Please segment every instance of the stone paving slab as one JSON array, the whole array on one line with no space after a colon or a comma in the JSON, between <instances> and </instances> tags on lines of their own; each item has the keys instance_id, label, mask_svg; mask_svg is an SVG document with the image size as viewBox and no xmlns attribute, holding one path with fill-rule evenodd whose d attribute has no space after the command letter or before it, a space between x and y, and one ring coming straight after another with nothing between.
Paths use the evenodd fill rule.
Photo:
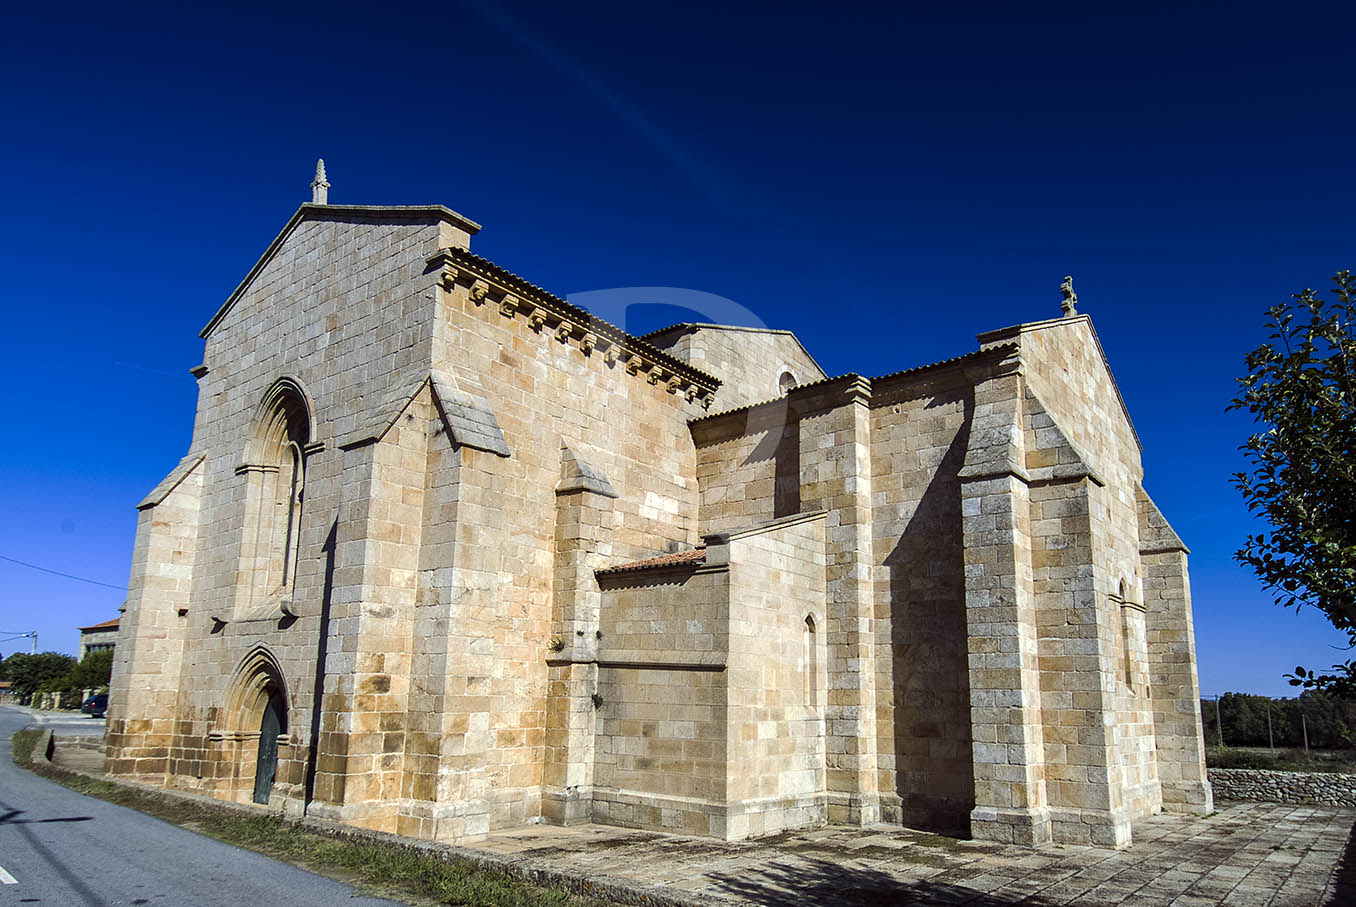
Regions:
<instances>
[{"instance_id":1,"label":"stone paving slab","mask_svg":"<svg viewBox=\"0 0 1356 907\"><path fill-rule=\"evenodd\" d=\"M594 874L632 885L639 896L648 891L658 899L686 897L713 903L842 907L915 904L996 907L1009 904L1161 907L1337 907L1356 904L1356 842L1348 849L1356 808L1237 802L1220 804L1219 812L1207 818L1160 815L1135 823L1133 847L1121 852L1084 846L1058 845L1036 849L953 839L907 829L834 827L734 843L591 825L568 828L540 825L498 833L466 849L508 857L521 866L586 877Z\"/></svg>"}]
</instances>

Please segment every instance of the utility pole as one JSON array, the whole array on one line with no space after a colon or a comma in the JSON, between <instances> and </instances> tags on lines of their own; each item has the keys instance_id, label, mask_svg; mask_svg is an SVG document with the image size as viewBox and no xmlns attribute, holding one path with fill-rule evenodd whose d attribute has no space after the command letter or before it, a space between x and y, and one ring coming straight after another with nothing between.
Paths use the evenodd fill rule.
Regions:
<instances>
[{"instance_id":1,"label":"utility pole","mask_svg":"<svg viewBox=\"0 0 1356 907\"><path fill-rule=\"evenodd\" d=\"M1273 755L1275 750L1273 733L1272 728L1272 722L1270 710L1270 705L1268 702L1267 711L1268 733L1269 743L1269 747Z\"/></svg>"},{"instance_id":2,"label":"utility pole","mask_svg":"<svg viewBox=\"0 0 1356 907\"><path fill-rule=\"evenodd\" d=\"M1215 698L1215 707L1217 719L1217 729L1219 744L1222 749L1225 746L1223 734L1223 729L1220 708L1220 698L1217 694Z\"/></svg>"},{"instance_id":3,"label":"utility pole","mask_svg":"<svg viewBox=\"0 0 1356 907\"><path fill-rule=\"evenodd\" d=\"M1307 733L1307 720L1302 710L1301 715L1303 736L1306 755L1309 755L1309 741Z\"/></svg>"},{"instance_id":4,"label":"utility pole","mask_svg":"<svg viewBox=\"0 0 1356 907\"><path fill-rule=\"evenodd\" d=\"M0 631L0 637L4 637L0 641L5 641L11 639L16 639L29 638L31 642L30 654L36 654L38 634L37 630L31 631Z\"/></svg>"}]
</instances>

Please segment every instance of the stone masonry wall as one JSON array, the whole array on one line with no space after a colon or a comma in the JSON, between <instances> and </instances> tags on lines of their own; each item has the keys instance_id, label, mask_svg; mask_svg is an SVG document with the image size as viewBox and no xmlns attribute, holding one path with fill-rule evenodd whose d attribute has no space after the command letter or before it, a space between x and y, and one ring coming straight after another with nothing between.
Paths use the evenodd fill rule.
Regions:
<instances>
[{"instance_id":1,"label":"stone masonry wall","mask_svg":"<svg viewBox=\"0 0 1356 907\"><path fill-rule=\"evenodd\" d=\"M722 417L694 428L697 447L696 475L700 489L699 523L703 534L736 530L801 512L800 478L801 440L798 414L784 400Z\"/></svg>"},{"instance_id":2,"label":"stone masonry wall","mask_svg":"<svg viewBox=\"0 0 1356 907\"><path fill-rule=\"evenodd\" d=\"M1207 774L1216 799L1306 804L1318 804L1349 807L1356 807L1356 776L1332 773L1307 773L1265 770L1225 769L1210 768Z\"/></svg>"},{"instance_id":3,"label":"stone masonry wall","mask_svg":"<svg viewBox=\"0 0 1356 907\"><path fill-rule=\"evenodd\" d=\"M335 440L356 428L366 394L385 395L398 375L429 355L431 302L409 288L440 239L434 218L396 224L338 220L319 215L298 225L207 340L192 449L204 453L201 519L182 674L172 786L225 794L235 754L207 741L209 732L230 722L222 712L228 689L244 656L255 646L266 644L281 666L289 685L289 725L304 747L297 758L305 760L315 691L317 640L326 629L321 620L327 568L335 559L322 553L340 517L342 457ZM297 617L280 631L281 612L256 616L236 614L235 595L245 511L246 477L234 474L244 458L253 419L267 388L283 375L293 377L310 395L316 422L311 437L326 448L307 457L305 498L293 595ZM280 765L279 778L300 786L292 765Z\"/></svg>"},{"instance_id":4,"label":"stone masonry wall","mask_svg":"<svg viewBox=\"0 0 1356 907\"><path fill-rule=\"evenodd\" d=\"M486 776L496 779L490 788L490 828L518 824L540 815L548 668L546 647L551 633L557 485L560 478L562 447L581 443L597 455L591 466L607 477L618 496L601 519L600 536L616 560L627 561L697 543L697 490L694 449L687 439L686 421L704 412L701 405L669 390L656 372L631 374L627 365L581 343L590 326L536 323L521 305L508 305L498 291L480 295L470 274L463 274L451 292L440 291L433 357L436 366L458 377L473 376L503 431L512 456L487 459L485 470L461 474L461 517L470 532L455 550L456 571L434 575L434 589L461 612L484 618L489 635L478 637L472 647L488 671L486 698L466 701L477 721L489 723L484 732L474 731L467 746L484 756Z\"/></svg>"},{"instance_id":5,"label":"stone masonry wall","mask_svg":"<svg viewBox=\"0 0 1356 907\"><path fill-rule=\"evenodd\" d=\"M1106 680L1105 696L1115 757L1110 766L1114 809L1127 808L1135 817L1157 812L1162 802L1154 756L1153 713L1149 687L1141 569L1139 559L1137 490L1143 476L1138 440L1123 407L1087 316L1076 316L1022 326L1015 331L1001 331L980 337L985 342L1001 337L1018 339L1029 389L1049 416L1052 428L1034 430L1036 435L1059 431L1098 481L1087 502L1091 533L1091 589L1095 594L1102 647L1100 655Z\"/></svg>"},{"instance_id":6,"label":"stone masonry wall","mask_svg":"<svg viewBox=\"0 0 1356 907\"><path fill-rule=\"evenodd\" d=\"M593 805L593 818L604 823L725 837L727 732L728 572L723 564L711 569L684 568L647 570L601 578L602 594L600 633Z\"/></svg>"},{"instance_id":7,"label":"stone masonry wall","mask_svg":"<svg viewBox=\"0 0 1356 907\"><path fill-rule=\"evenodd\" d=\"M792 334L785 331L711 325L678 325L664 331L648 335L646 339L695 367L722 378L722 385L716 392L714 410L727 410L772 400L784 393L779 383L783 374L789 372L798 385L811 383L827 377Z\"/></svg>"},{"instance_id":8,"label":"stone masonry wall","mask_svg":"<svg viewBox=\"0 0 1356 907\"><path fill-rule=\"evenodd\" d=\"M160 780L171 770L170 757L174 740L188 613L190 607L202 485L202 466L194 456L181 463L176 472L189 471L162 497L153 494L140 509L126 611L120 621L111 686L106 738L112 750L108 771Z\"/></svg>"},{"instance_id":9,"label":"stone masonry wall","mask_svg":"<svg viewBox=\"0 0 1356 907\"><path fill-rule=\"evenodd\" d=\"M277 777L299 810L304 788L344 805L342 818L394 831L396 812L406 817L400 830L454 840L540 816L555 511L562 440L594 438L620 496L604 530L616 555L628 559L695 543L697 491L686 420L703 411L701 405L544 325L536 325L461 285L442 287L424 259L456 238L434 215L393 214L381 224L356 214L309 209L208 338L193 449L204 453L202 505L183 668L169 686L182 690L175 722L173 785L233 797L239 777L224 788L218 774L237 775L250 756L208 742L242 659L259 647L267 648L287 682L289 736ZM264 390L283 374L297 379L314 414L291 612L237 614L233 599L241 553L245 479L235 473ZM414 389L434 367L483 395L503 430L511 457L455 446L440 418L419 424L420 449L372 456L371 446L340 450L343 440L397 414L403 389ZM393 489L381 476L392 468L402 470L397 497L363 503L340 492L346 481ZM410 698L361 729L336 716L367 707L370 696ZM310 752L315 703L326 699L328 752ZM398 643L384 631L362 640L379 613L392 608ZM340 783L359 758L373 765L371 779ZM418 632L418 650L387 665L375 646L403 652ZM413 594L414 622L405 599L367 593L382 587ZM415 805L432 790L444 813ZM322 637L328 649L324 664L316 664ZM367 578L354 583L345 572L354 568Z\"/></svg>"},{"instance_id":10,"label":"stone masonry wall","mask_svg":"<svg viewBox=\"0 0 1356 907\"><path fill-rule=\"evenodd\" d=\"M873 383L871 446L873 488L875 643L878 651L876 712L882 816L886 821L943 832L969 832L969 814L974 805L965 597L965 570L961 523L961 493L957 475L965 455L973 396L965 376L954 372L928 381L878 380Z\"/></svg>"},{"instance_id":11,"label":"stone masonry wall","mask_svg":"<svg viewBox=\"0 0 1356 907\"><path fill-rule=\"evenodd\" d=\"M725 836L734 839L825 823L827 816L825 793L825 746L828 648L825 639L825 514L816 512L730 535L726 546L718 546L708 537L708 562L720 557L725 547L730 565L730 600L727 729L726 798L731 809Z\"/></svg>"}]
</instances>

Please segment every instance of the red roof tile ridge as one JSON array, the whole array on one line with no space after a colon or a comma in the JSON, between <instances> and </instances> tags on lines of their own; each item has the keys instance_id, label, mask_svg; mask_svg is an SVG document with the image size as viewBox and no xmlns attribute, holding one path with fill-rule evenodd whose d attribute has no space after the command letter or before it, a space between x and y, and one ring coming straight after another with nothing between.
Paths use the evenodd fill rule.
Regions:
<instances>
[{"instance_id":1,"label":"red roof tile ridge","mask_svg":"<svg viewBox=\"0 0 1356 907\"><path fill-rule=\"evenodd\" d=\"M685 551L665 554L638 561L626 563L597 570L596 574L607 574L669 566L703 563L706 557L706 547L701 547Z\"/></svg>"}]
</instances>

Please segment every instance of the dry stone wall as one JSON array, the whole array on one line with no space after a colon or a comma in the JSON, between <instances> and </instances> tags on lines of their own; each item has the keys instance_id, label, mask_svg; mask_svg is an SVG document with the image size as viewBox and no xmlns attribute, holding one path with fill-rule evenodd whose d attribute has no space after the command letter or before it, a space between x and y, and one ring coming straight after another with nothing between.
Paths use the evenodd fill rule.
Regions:
<instances>
[{"instance_id":1,"label":"dry stone wall","mask_svg":"<svg viewBox=\"0 0 1356 907\"><path fill-rule=\"evenodd\" d=\"M1210 768L1207 774L1216 799L1342 806L1356 808L1356 775L1329 773L1310 773L1264 770Z\"/></svg>"}]
</instances>

